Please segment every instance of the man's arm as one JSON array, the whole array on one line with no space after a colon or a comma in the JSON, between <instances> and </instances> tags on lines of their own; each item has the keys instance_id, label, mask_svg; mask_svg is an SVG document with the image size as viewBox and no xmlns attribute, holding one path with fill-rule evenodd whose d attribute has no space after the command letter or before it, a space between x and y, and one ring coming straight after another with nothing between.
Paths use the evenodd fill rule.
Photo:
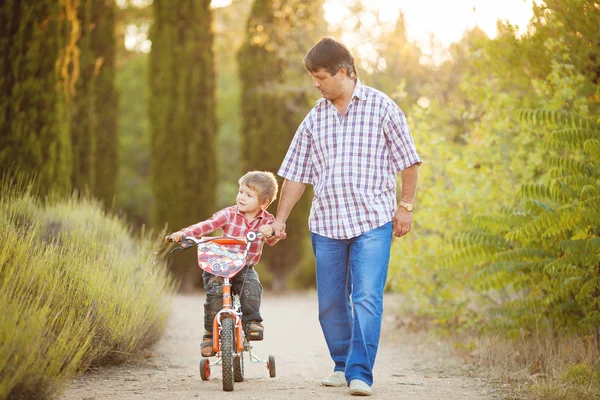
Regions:
<instances>
[{"instance_id":1,"label":"man's arm","mask_svg":"<svg viewBox=\"0 0 600 400\"><path fill-rule=\"evenodd\" d=\"M417 163L401 171L402 188L401 199L404 202L414 204L416 194L418 177L418 172L419 164ZM396 236L399 237L406 235L411 230L412 220L412 213L407 211L404 207L398 205L393 221L393 231Z\"/></svg>"},{"instance_id":2,"label":"man's arm","mask_svg":"<svg viewBox=\"0 0 600 400\"><path fill-rule=\"evenodd\" d=\"M290 181L285 179L283 183L282 187L275 220L271 226L275 234L275 237L280 238L285 232L285 223L295 205L301 197L307 184Z\"/></svg>"}]
</instances>

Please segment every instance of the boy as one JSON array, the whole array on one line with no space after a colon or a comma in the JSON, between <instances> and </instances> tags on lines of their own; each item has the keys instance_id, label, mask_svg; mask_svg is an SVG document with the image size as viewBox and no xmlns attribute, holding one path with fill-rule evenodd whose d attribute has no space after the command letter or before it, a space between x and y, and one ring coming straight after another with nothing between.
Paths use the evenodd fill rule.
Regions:
<instances>
[{"instance_id":1,"label":"boy","mask_svg":"<svg viewBox=\"0 0 600 400\"><path fill-rule=\"evenodd\" d=\"M247 335L250 340L263 340L263 333L262 318L260 314L262 287L254 267L259 261L265 240L272 247L279 239L273 238L273 231L270 226L275 217L266 211L267 207L274 201L277 195L278 185L275 177L271 172L252 171L247 173L239 179L239 190L236 200L236 205L218 211L209 219L183 229L170 235L174 241L179 242L184 235L199 238L208 234L217 229L221 229L224 236L243 238L248 231L258 231L264 236L259 238L252 244L248 254L247 264L231 281L233 292L240 295L241 308L243 315L242 321L246 328ZM204 306L204 321L205 329L201 349L202 357L209 357L214 355L213 346L212 325L215 316L222 306L222 290L223 278L214 275L203 271L203 281L206 292L206 298ZM243 293L239 293L243 286Z\"/></svg>"}]
</instances>

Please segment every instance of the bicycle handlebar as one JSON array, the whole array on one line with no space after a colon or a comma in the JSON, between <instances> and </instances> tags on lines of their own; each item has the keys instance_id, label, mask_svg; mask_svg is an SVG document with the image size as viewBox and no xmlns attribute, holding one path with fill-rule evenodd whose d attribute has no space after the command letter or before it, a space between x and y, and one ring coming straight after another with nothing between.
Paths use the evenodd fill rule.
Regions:
<instances>
[{"instance_id":1,"label":"bicycle handlebar","mask_svg":"<svg viewBox=\"0 0 600 400\"><path fill-rule=\"evenodd\" d=\"M180 246L173 249L169 253L179 250L184 250L197 244L210 241L218 244L225 245L246 245L249 243L253 242L258 238L264 236L258 232L251 231L247 233L245 238L237 238L224 236L218 237L203 237L199 239L194 238L196 237L184 235L181 239ZM165 237L165 242L175 242L172 237L169 235Z\"/></svg>"}]
</instances>

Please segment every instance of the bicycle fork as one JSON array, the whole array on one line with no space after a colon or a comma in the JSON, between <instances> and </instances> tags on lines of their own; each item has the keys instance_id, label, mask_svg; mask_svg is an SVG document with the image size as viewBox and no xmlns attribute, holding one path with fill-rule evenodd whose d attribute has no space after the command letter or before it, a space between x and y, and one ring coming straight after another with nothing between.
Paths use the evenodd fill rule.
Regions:
<instances>
[{"instance_id":1,"label":"bicycle fork","mask_svg":"<svg viewBox=\"0 0 600 400\"><path fill-rule=\"evenodd\" d=\"M236 353L240 354L244 349L242 334L242 320L234 308L233 305L231 290L231 284L229 278L224 278L222 289L223 295L223 307L217 314L213 322L213 349L218 355L220 350L220 330L222 318L233 318L235 322L235 333Z\"/></svg>"}]
</instances>

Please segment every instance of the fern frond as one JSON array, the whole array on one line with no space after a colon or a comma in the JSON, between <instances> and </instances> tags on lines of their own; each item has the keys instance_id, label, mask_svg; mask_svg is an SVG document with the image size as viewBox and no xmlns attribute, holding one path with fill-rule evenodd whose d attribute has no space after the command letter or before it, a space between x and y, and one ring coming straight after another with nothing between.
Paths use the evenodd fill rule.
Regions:
<instances>
[{"instance_id":1,"label":"fern frond","mask_svg":"<svg viewBox=\"0 0 600 400\"><path fill-rule=\"evenodd\" d=\"M599 192L598 188L594 185L586 185L581 188L580 197L579 195L580 201L584 201L587 199L592 198L599 194Z\"/></svg>"},{"instance_id":2,"label":"fern frond","mask_svg":"<svg viewBox=\"0 0 600 400\"><path fill-rule=\"evenodd\" d=\"M584 148L584 143L590 139L600 139L600 131L593 129L574 129L568 128L554 131L547 140L542 143L545 148L564 149L576 150Z\"/></svg>"},{"instance_id":3,"label":"fern frond","mask_svg":"<svg viewBox=\"0 0 600 400\"><path fill-rule=\"evenodd\" d=\"M595 120L587 118L576 116L572 114L560 111L548 110L531 109L529 110L519 110L519 121L542 125L551 124L568 127L572 129L598 129L598 125Z\"/></svg>"},{"instance_id":4,"label":"fern frond","mask_svg":"<svg viewBox=\"0 0 600 400\"><path fill-rule=\"evenodd\" d=\"M588 198L585 200L580 202L579 207L583 209L588 209L598 211L600 211L600 196L595 196Z\"/></svg>"},{"instance_id":5,"label":"fern frond","mask_svg":"<svg viewBox=\"0 0 600 400\"><path fill-rule=\"evenodd\" d=\"M549 165L563 171L563 176L566 175L583 174L587 176L597 176L596 169L593 164L587 162L583 162L571 159L560 157L551 157L547 160Z\"/></svg>"},{"instance_id":6,"label":"fern frond","mask_svg":"<svg viewBox=\"0 0 600 400\"><path fill-rule=\"evenodd\" d=\"M600 254L600 237L596 237L588 239L580 240L569 240L561 241L558 246L561 251L566 252L595 252Z\"/></svg>"},{"instance_id":7,"label":"fern frond","mask_svg":"<svg viewBox=\"0 0 600 400\"><path fill-rule=\"evenodd\" d=\"M551 212L547 212L542 214L515 230L510 232L506 236L507 240L512 241L525 241L540 237L553 237L551 236L563 237L566 232L574 228L580 223L582 218L581 211L572 207L568 207Z\"/></svg>"},{"instance_id":8,"label":"fern frond","mask_svg":"<svg viewBox=\"0 0 600 400\"><path fill-rule=\"evenodd\" d=\"M600 159L600 140L594 139L590 139L585 142L583 146L584 154L585 152L588 156L589 155L597 160Z\"/></svg>"},{"instance_id":9,"label":"fern frond","mask_svg":"<svg viewBox=\"0 0 600 400\"><path fill-rule=\"evenodd\" d=\"M497 253L496 252L495 257L496 260L504 260L517 262L518 261L528 261L548 259L553 259L557 256L552 253L542 249L534 248L521 248Z\"/></svg>"},{"instance_id":10,"label":"fern frond","mask_svg":"<svg viewBox=\"0 0 600 400\"><path fill-rule=\"evenodd\" d=\"M569 197L565 191L559 185L553 184L549 185L541 184L523 184L519 189L518 195L522 198L529 199L539 199L543 198L551 200L555 202L560 203L568 201ZM551 211L551 207L544 203L539 203L539 205Z\"/></svg>"},{"instance_id":11,"label":"fern frond","mask_svg":"<svg viewBox=\"0 0 600 400\"><path fill-rule=\"evenodd\" d=\"M587 185L591 185L595 186L600 184L600 182L597 178L588 176L576 175L568 175L566 176L562 176L560 179L565 185L575 191L580 191L582 187Z\"/></svg>"},{"instance_id":12,"label":"fern frond","mask_svg":"<svg viewBox=\"0 0 600 400\"><path fill-rule=\"evenodd\" d=\"M472 265L482 265L490 260L497 250L496 248L491 248L480 245L472 245L461 248L454 252L452 254L442 265L446 267L459 267L463 268Z\"/></svg>"},{"instance_id":13,"label":"fern frond","mask_svg":"<svg viewBox=\"0 0 600 400\"><path fill-rule=\"evenodd\" d=\"M578 292L575 296L576 299L581 302L584 302L586 298L594 296L594 292L600 289L599 285L600 281L597 277L589 278L591 279L587 279L580 288Z\"/></svg>"},{"instance_id":14,"label":"fern frond","mask_svg":"<svg viewBox=\"0 0 600 400\"><path fill-rule=\"evenodd\" d=\"M580 269L597 268L600 261L598 253L588 252L590 251L580 252L570 253L566 254L563 258L564 262L574 266ZM595 274L595 271L592 273Z\"/></svg>"},{"instance_id":15,"label":"fern frond","mask_svg":"<svg viewBox=\"0 0 600 400\"><path fill-rule=\"evenodd\" d=\"M591 209L585 209L582 211L580 211L581 215L581 219L583 223L588 225L588 227L596 231L600 231L600 211Z\"/></svg>"},{"instance_id":16,"label":"fern frond","mask_svg":"<svg viewBox=\"0 0 600 400\"><path fill-rule=\"evenodd\" d=\"M540 214L543 212L553 211L554 209L549 205L539 200L529 200L524 202L523 207L527 210L529 215L531 215L535 216Z\"/></svg>"},{"instance_id":17,"label":"fern frond","mask_svg":"<svg viewBox=\"0 0 600 400\"><path fill-rule=\"evenodd\" d=\"M453 238L452 241L454 247L461 248L473 245L482 245L490 248L503 249L507 248L509 245L508 241L504 237L486 233L484 232L472 231L470 232L465 232L461 233Z\"/></svg>"},{"instance_id":18,"label":"fern frond","mask_svg":"<svg viewBox=\"0 0 600 400\"><path fill-rule=\"evenodd\" d=\"M478 215L473 217L471 222L476 229L492 234L506 231L510 229L509 223L503 218L494 216L482 215Z\"/></svg>"}]
</instances>

